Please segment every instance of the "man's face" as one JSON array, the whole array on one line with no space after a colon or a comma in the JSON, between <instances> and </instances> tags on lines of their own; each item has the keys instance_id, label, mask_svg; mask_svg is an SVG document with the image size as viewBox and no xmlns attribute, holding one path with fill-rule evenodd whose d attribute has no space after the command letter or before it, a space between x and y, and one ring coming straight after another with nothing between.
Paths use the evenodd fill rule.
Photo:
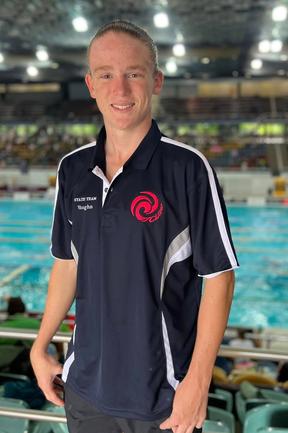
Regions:
<instances>
[{"instance_id":1,"label":"man's face","mask_svg":"<svg viewBox=\"0 0 288 433\"><path fill-rule=\"evenodd\" d=\"M151 99L153 94L159 94L163 83L163 74L160 72L154 72L149 50L143 42L123 33L116 33L111 31L96 39L91 46L89 58L90 73L86 75L85 80L92 98L96 99L97 105L103 116L106 128L108 127L119 130L133 130L138 127L149 125L151 121Z\"/></svg>"}]
</instances>

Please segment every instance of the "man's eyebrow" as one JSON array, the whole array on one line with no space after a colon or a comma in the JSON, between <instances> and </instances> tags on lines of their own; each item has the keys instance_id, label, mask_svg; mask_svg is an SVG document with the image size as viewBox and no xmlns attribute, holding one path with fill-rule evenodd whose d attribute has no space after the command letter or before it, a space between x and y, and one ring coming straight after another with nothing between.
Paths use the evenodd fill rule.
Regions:
<instances>
[{"instance_id":1,"label":"man's eyebrow","mask_svg":"<svg viewBox=\"0 0 288 433\"><path fill-rule=\"evenodd\" d=\"M100 72L102 71L113 70L113 66L111 65L104 65L102 66L96 67L91 71L94 73ZM130 71L131 70L139 70L145 72L146 70L146 68L144 66L135 64L127 67L126 70Z\"/></svg>"}]
</instances>

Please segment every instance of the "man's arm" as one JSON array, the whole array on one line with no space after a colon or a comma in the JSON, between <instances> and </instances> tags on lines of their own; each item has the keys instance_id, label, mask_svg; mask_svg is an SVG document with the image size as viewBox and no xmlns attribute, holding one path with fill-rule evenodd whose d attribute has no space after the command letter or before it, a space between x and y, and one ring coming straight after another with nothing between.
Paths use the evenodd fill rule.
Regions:
<instances>
[{"instance_id":1,"label":"man's arm","mask_svg":"<svg viewBox=\"0 0 288 433\"><path fill-rule=\"evenodd\" d=\"M40 387L45 394L46 398L57 405L63 405L63 401L59 397L53 384L53 381L56 375L62 373L62 366L52 356L48 355L47 350L48 346L70 308L75 296L76 285L77 267L74 260L66 260L56 259L51 272L45 309L39 332L37 338L32 347L30 356L32 365Z\"/></svg>"},{"instance_id":2,"label":"man's arm","mask_svg":"<svg viewBox=\"0 0 288 433\"><path fill-rule=\"evenodd\" d=\"M178 386L175 393L172 412L169 418L161 424L160 429L172 429L174 433L192 433L195 427L201 427L206 417L207 404L209 387L215 361L225 330L231 305L234 287L234 271L227 271L215 277L205 280L205 287L200 306L197 327L197 336L192 358L188 371L184 379Z\"/></svg>"}]
</instances>

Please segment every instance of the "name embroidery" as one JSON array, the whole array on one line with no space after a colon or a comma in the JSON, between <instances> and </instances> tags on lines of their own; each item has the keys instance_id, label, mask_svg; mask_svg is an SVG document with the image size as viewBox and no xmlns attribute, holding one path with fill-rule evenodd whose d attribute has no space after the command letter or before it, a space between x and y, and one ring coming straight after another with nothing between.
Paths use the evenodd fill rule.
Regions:
<instances>
[{"instance_id":1,"label":"name embroidery","mask_svg":"<svg viewBox=\"0 0 288 433\"><path fill-rule=\"evenodd\" d=\"M95 196L88 196L86 197L75 197L74 200L75 203L82 203L87 202L84 204L77 204L77 209L79 210L83 210L85 211L94 209L93 208L93 204L88 204L92 202L97 200L97 197ZM89 203L87 203L88 201Z\"/></svg>"}]
</instances>

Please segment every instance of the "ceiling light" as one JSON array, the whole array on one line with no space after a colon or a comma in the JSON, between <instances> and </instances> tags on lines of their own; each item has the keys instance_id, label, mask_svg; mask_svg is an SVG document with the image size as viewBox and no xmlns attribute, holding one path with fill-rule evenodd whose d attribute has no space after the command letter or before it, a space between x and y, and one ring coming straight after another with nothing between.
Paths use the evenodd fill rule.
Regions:
<instances>
[{"instance_id":1,"label":"ceiling light","mask_svg":"<svg viewBox=\"0 0 288 433\"><path fill-rule=\"evenodd\" d=\"M259 52L264 53L268 53L270 50L270 41L268 40L263 40L259 42L258 47Z\"/></svg>"},{"instance_id":2,"label":"ceiling light","mask_svg":"<svg viewBox=\"0 0 288 433\"><path fill-rule=\"evenodd\" d=\"M177 32L176 39L177 43L182 43L184 42L184 38L182 34L183 33Z\"/></svg>"},{"instance_id":3,"label":"ceiling light","mask_svg":"<svg viewBox=\"0 0 288 433\"><path fill-rule=\"evenodd\" d=\"M34 66L28 66L26 70L28 75L31 77L34 77L38 76L39 72L39 70Z\"/></svg>"},{"instance_id":4,"label":"ceiling light","mask_svg":"<svg viewBox=\"0 0 288 433\"><path fill-rule=\"evenodd\" d=\"M173 54L176 56L181 57L185 55L186 51L185 46L181 43L176 43L178 44L174 44L173 49Z\"/></svg>"},{"instance_id":5,"label":"ceiling light","mask_svg":"<svg viewBox=\"0 0 288 433\"><path fill-rule=\"evenodd\" d=\"M281 51L283 47L283 42L280 40L274 40L272 41L271 42L271 50L273 53L277 53Z\"/></svg>"},{"instance_id":6,"label":"ceiling light","mask_svg":"<svg viewBox=\"0 0 288 433\"><path fill-rule=\"evenodd\" d=\"M166 62L166 69L168 73L174 74L177 70L177 65L175 61L176 60L171 59Z\"/></svg>"},{"instance_id":7,"label":"ceiling light","mask_svg":"<svg viewBox=\"0 0 288 433\"><path fill-rule=\"evenodd\" d=\"M169 26L169 18L167 14L163 12L161 12L156 14L155 14L153 19L154 21L154 25L159 28L165 28Z\"/></svg>"},{"instance_id":8,"label":"ceiling light","mask_svg":"<svg viewBox=\"0 0 288 433\"><path fill-rule=\"evenodd\" d=\"M38 48L36 52L36 56L39 61L43 61L44 62L48 60L49 59L49 55L46 49L41 47L42 48Z\"/></svg>"},{"instance_id":9,"label":"ceiling light","mask_svg":"<svg viewBox=\"0 0 288 433\"><path fill-rule=\"evenodd\" d=\"M203 57L201 60L202 63L205 64L209 64L210 62L210 58L206 57Z\"/></svg>"},{"instance_id":10,"label":"ceiling light","mask_svg":"<svg viewBox=\"0 0 288 433\"><path fill-rule=\"evenodd\" d=\"M287 7L285 6L278 6L274 8L273 7L272 14L272 19L275 21L285 21L287 17Z\"/></svg>"},{"instance_id":11,"label":"ceiling light","mask_svg":"<svg viewBox=\"0 0 288 433\"><path fill-rule=\"evenodd\" d=\"M288 60L288 56L286 54L282 54L280 57L281 61L287 61Z\"/></svg>"},{"instance_id":12,"label":"ceiling light","mask_svg":"<svg viewBox=\"0 0 288 433\"><path fill-rule=\"evenodd\" d=\"M73 19L72 22L74 29L78 32L86 32L88 29L88 25L87 20L83 17L77 17Z\"/></svg>"},{"instance_id":13,"label":"ceiling light","mask_svg":"<svg viewBox=\"0 0 288 433\"><path fill-rule=\"evenodd\" d=\"M260 59L253 59L250 64L252 69L256 70L260 70L262 68L263 64L262 60Z\"/></svg>"},{"instance_id":14,"label":"ceiling light","mask_svg":"<svg viewBox=\"0 0 288 433\"><path fill-rule=\"evenodd\" d=\"M0 51L0 63L3 63L4 61L4 56Z\"/></svg>"},{"instance_id":15,"label":"ceiling light","mask_svg":"<svg viewBox=\"0 0 288 433\"><path fill-rule=\"evenodd\" d=\"M278 71L278 75L283 76L286 74L286 71L282 69L281 69L279 70Z\"/></svg>"}]
</instances>

